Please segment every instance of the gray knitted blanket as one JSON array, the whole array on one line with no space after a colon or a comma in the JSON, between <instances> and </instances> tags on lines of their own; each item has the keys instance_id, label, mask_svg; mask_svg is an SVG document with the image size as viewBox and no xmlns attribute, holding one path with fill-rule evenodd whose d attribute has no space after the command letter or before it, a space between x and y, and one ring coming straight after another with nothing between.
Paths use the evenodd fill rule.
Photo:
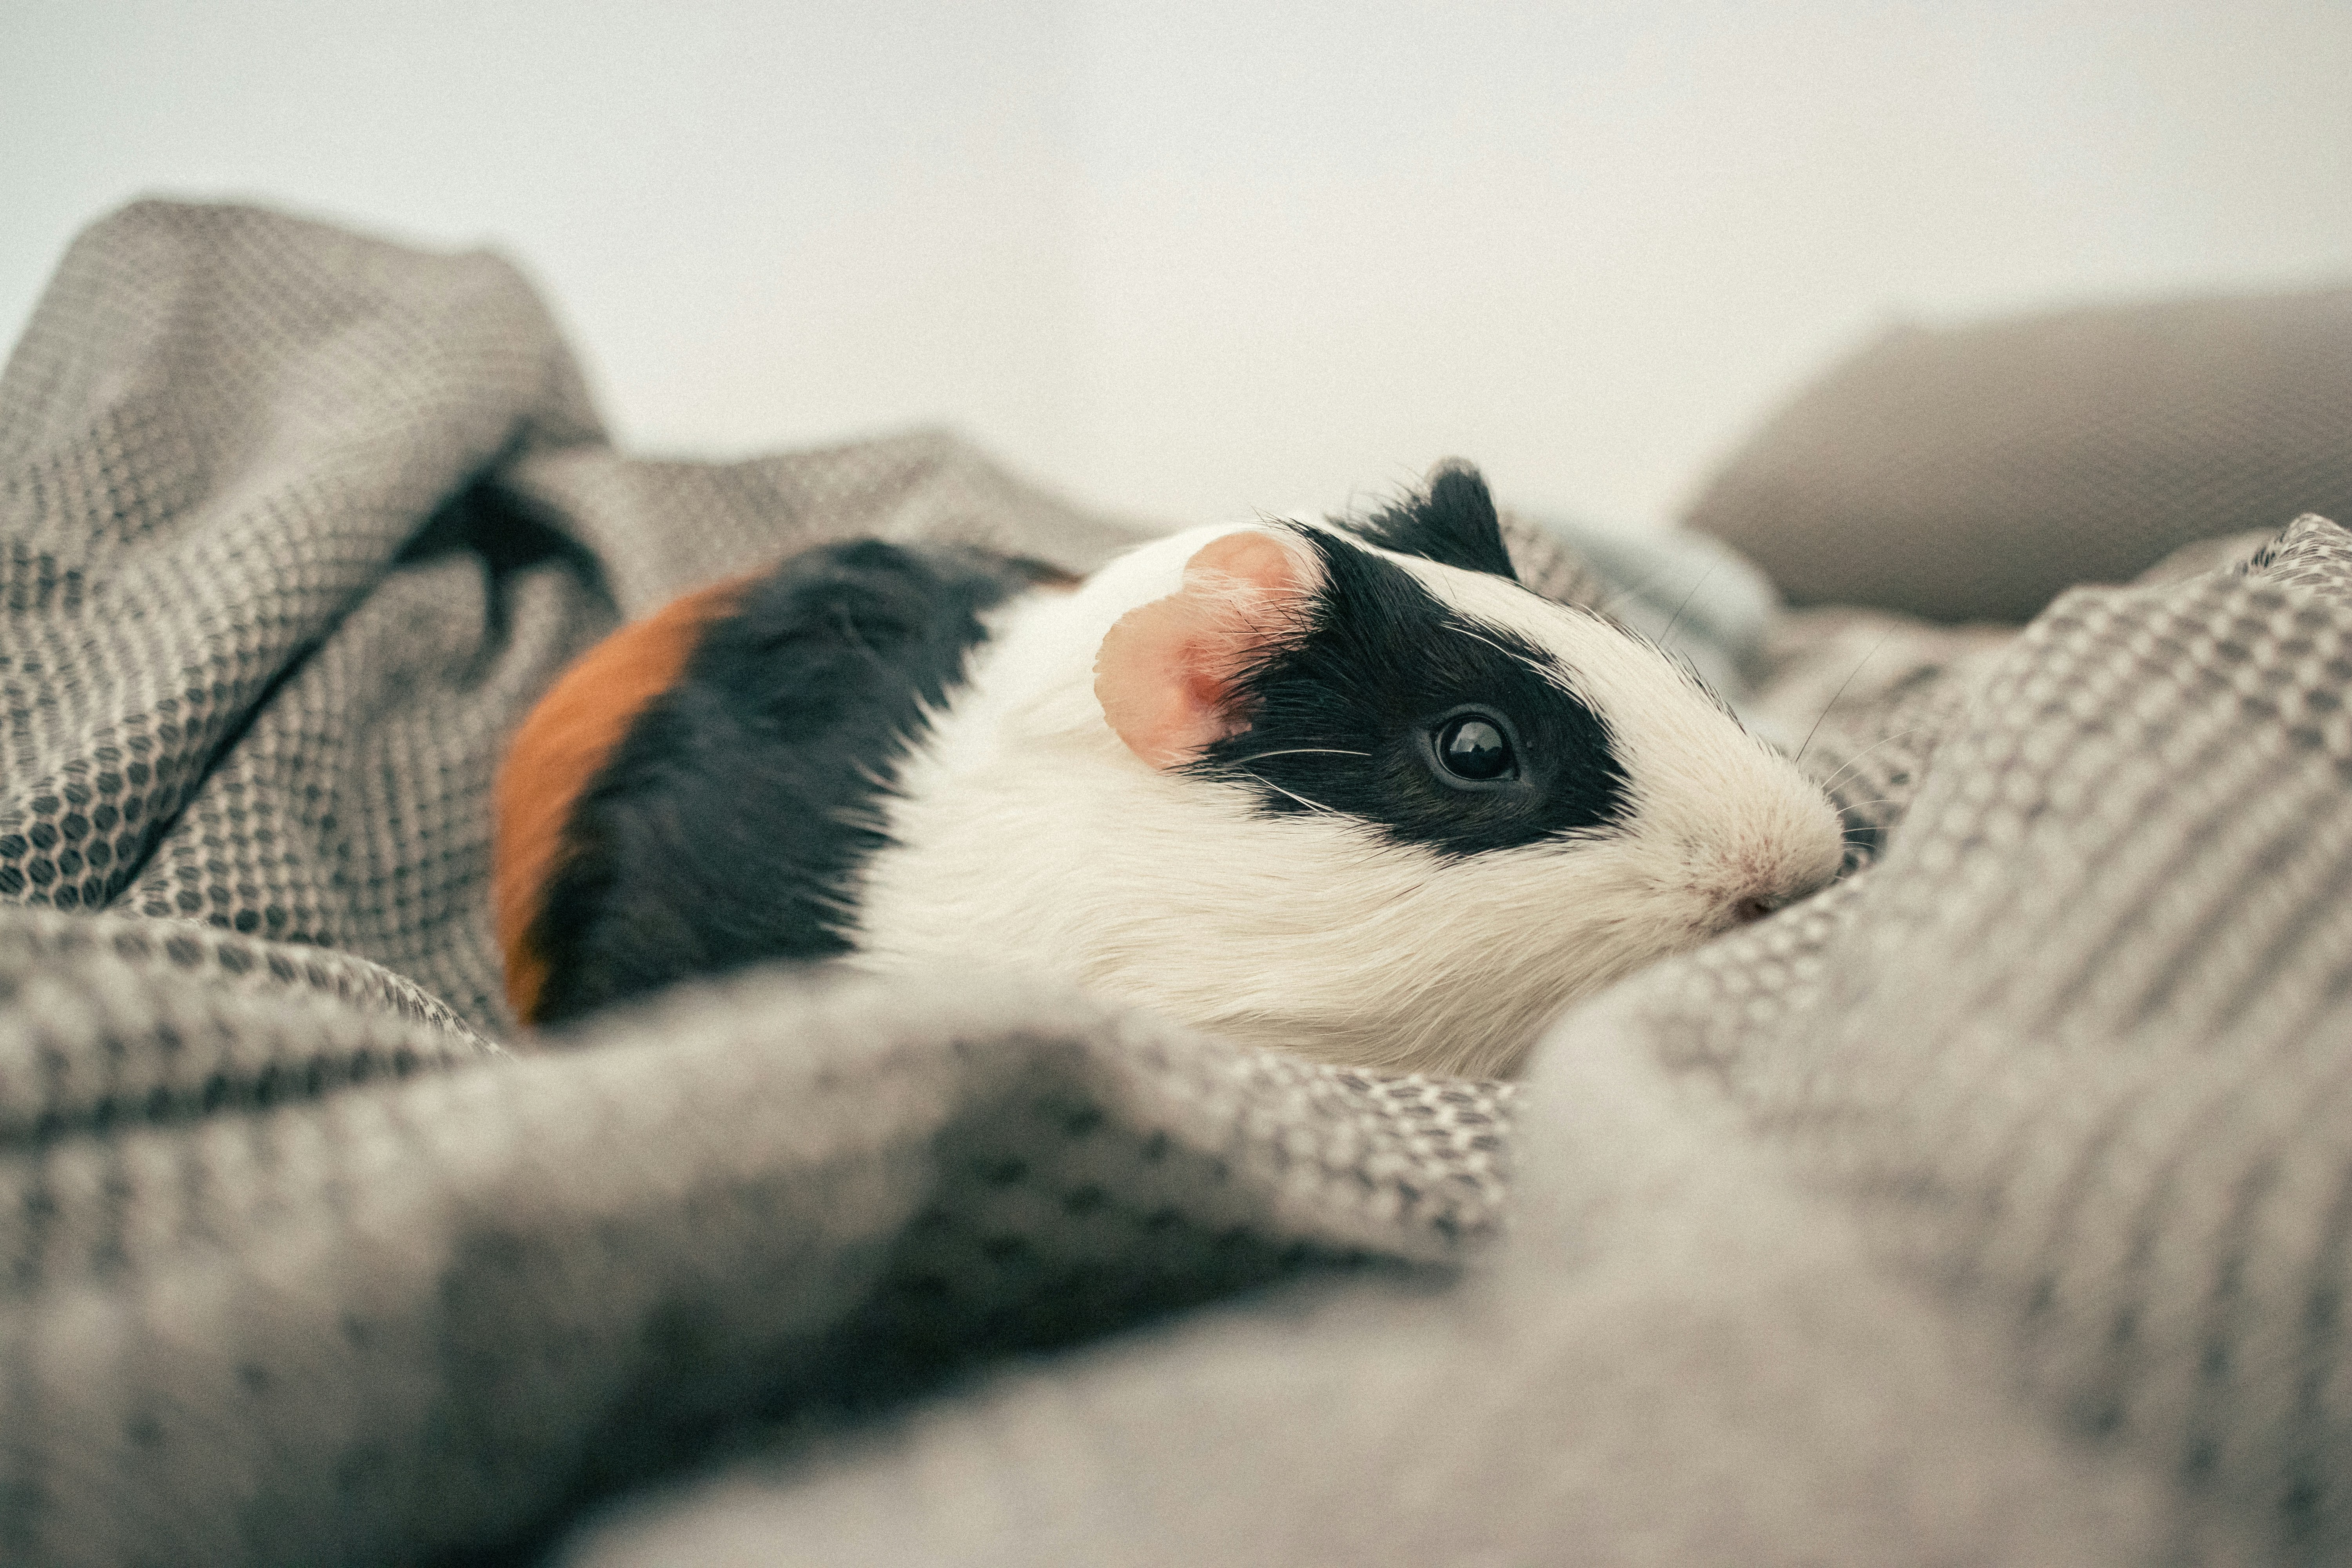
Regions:
<instances>
[{"instance_id":1,"label":"gray knitted blanket","mask_svg":"<svg viewBox=\"0 0 2352 1568\"><path fill-rule=\"evenodd\" d=\"M1523 1088L1364 1077L1234 1047L1000 975L841 984L774 973L668 997L549 1045L512 1039L488 930L486 791L500 740L571 653L677 590L826 534L969 537L1087 567L1127 539L931 436L723 467L623 459L604 444L545 311L497 258L431 256L248 210L141 204L77 242L0 382L0 1562L13 1564L492 1563L1709 1564L2327 1563L2352 1560L2352 536L2308 518L2231 569L2069 595L2014 639L1839 617L1789 622L1767 697L1798 733L1856 825L1856 872L1826 896L1624 984L1558 1025ZM1576 563L1522 531L1530 578L1577 593Z\"/></svg>"}]
</instances>

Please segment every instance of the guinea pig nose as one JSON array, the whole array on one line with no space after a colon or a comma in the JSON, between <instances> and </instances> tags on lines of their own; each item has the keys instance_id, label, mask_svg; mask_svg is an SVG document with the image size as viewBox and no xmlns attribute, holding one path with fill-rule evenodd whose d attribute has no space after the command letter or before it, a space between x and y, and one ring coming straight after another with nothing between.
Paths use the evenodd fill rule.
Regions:
<instances>
[{"instance_id":1,"label":"guinea pig nose","mask_svg":"<svg viewBox=\"0 0 2352 1568\"><path fill-rule=\"evenodd\" d=\"M1755 896L1743 900L1734 906L1733 913L1737 923L1750 923L1769 915L1784 906L1787 900L1781 899L1761 896Z\"/></svg>"}]
</instances>

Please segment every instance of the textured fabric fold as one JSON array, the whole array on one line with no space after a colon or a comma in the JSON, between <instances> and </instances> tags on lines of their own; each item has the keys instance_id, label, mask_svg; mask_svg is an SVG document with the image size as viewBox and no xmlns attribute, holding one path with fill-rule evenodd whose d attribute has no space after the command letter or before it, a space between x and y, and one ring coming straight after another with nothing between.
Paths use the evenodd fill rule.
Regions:
<instances>
[{"instance_id":1,"label":"textured fabric fold","mask_svg":"<svg viewBox=\"0 0 2352 1568\"><path fill-rule=\"evenodd\" d=\"M1493 1086L1377 1080L1231 1047L993 978L827 992L782 975L682 996L549 1048L511 1036L487 924L488 780L504 737L566 658L625 615L815 539L858 533L986 542L1087 568L1138 537L1133 525L1082 514L931 433L729 465L635 462L604 447L544 311L502 261L427 254L257 211L144 202L99 224L72 250L0 385L7 766L0 784L0 1557L12 1563L387 1563L518 1550L595 1491L677 1461L730 1424L883 1401L988 1357L1059 1344L1305 1268L1446 1268L1495 1223L1508 1091Z\"/></svg>"},{"instance_id":2,"label":"textured fabric fold","mask_svg":"<svg viewBox=\"0 0 2352 1568\"><path fill-rule=\"evenodd\" d=\"M37 1564L577 1562L1935 1563L2304 1563L2352 1560L2344 1276L2351 1248L2352 536L2308 518L2227 568L2069 594L2013 638L1822 611L1769 633L1763 701L1847 813L1853 873L1830 893L1637 977L1559 1022L1524 1088L1355 1074L1232 1045L1001 975L848 982L774 971L680 992L551 1040L517 1037L502 1009L486 909L487 785L502 738L567 658L622 616L808 541L850 533L985 541L1085 569L1134 538L929 433L730 465L633 461L604 445L547 315L504 262L427 254L248 209L142 203L79 241L0 382L0 1557ZM1512 546L1529 582L1566 596L1595 591L1572 552L1520 527Z\"/></svg>"}]
</instances>

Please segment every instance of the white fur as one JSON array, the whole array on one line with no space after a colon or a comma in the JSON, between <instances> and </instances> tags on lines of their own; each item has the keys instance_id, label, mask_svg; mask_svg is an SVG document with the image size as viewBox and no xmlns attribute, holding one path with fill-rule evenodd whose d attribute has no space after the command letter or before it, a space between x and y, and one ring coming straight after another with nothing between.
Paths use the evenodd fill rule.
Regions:
<instances>
[{"instance_id":1,"label":"white fur","mask_svg":"<svg viewBox=\"0 0 2352 1568\"><path fill-rule=\"evenodd\" d=\"M1567 1002L1735 925L1747 900L1785 901L1826 883L1841 860L1841 826L1821 794L1786 760L1746 733L1678 665L1614 625L1497 578L1382 552L1462 614L1555 651L1580 697L1604 719L1631 782L1628 820L1600 833L1453 858L1385 840L1372 828L1336 814L1260 815L1246 789L1148 767L1109 729L1093 690L1095 656L1106 632L1127 610L1177 591L1190 556L1233 527L1208 527L1158 541L1111 563L1075 593L1026 595L1002 613L963 689L902 765L883 812L893 844L868 863L856 893L852 962L874 968L976 963L1044 973L1229 1036L1367 1068L1486 1076L1514 1071L1538 1029Z\"/></svg>"}]
</instances>

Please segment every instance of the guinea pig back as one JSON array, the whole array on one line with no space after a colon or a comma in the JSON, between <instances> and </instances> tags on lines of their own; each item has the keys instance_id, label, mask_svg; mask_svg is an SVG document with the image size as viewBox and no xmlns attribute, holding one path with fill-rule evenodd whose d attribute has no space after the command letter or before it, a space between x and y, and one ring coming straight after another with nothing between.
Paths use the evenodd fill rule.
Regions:
<instances>
[{"instance_id":1,"label":"guinea pig back","mask_svg":"<svg viewBox=\"0 0 2352 1568\"><path fill-rule=\"evenodd\" d=\"M741 584L729 581L680 597L652 616L620 627L572 664L530 713L509 745L494 785L495 828L492 893L496 934L505 963L508 997L519 1018L536 1022L549 962L533 940L533 927L562 856L565 828L575 805L646 705L677 681L709 621L729 613Z\"/></svg>"},{"instance_id":2,"label":"guinea pig back","mask_svg":"<svg viewBox=\"0 0 2352 1568\"><path fill-rule=\"evenodd\" d=\"M706 587L614 632L570 666L518 730L496 782L493 899L510 1005L524 1023L549 1025L685 978L768 959L831 957L843 950L834 907L842 878L881 840L862 807L904 738L959 679L964 653L986 636L979 616L1010 595L1064 575L1038 563L957 549L917 549L862 540L813 547L759 574Z\"/></svg>"}]
</instances>

